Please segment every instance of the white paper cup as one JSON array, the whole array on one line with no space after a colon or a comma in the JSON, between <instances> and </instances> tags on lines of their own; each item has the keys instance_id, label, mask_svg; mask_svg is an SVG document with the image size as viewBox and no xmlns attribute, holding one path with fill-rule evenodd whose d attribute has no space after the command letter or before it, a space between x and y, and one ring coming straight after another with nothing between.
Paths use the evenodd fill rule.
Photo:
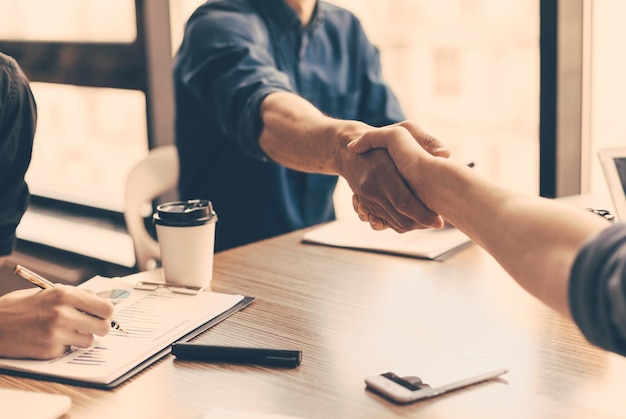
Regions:
<instances>
[{"instance_id":1,"label":"white paper cup","mask_svg":"<svg viewBox=\"0 0 626 419\"><path fill-rule=\"evenodd\" d=\"M205 287L209 286L212 279L215 235L215 228L217 217L210 201L204 200L190 200L165 203L158 206L153 218L156 228L157 236L161 254L161 262L166 283L185 286Z\"/></svg>"}]
</instances>

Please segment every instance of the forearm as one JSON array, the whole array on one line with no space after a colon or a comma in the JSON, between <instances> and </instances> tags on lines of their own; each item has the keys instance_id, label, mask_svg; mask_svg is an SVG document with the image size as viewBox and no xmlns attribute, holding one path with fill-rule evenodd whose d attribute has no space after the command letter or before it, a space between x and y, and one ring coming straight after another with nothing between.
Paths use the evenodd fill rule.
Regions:
<instances>
[{"instance_id":1,"label":"forearm","mask_svg":"<svg viewBox=\"0 0 626 419\"><path fill-rule=\"evenodd\" d=\"M569 315L567 292L571 266L579 248L586 239L607 227L606 222L599 217L580 209L551 200L511 192L480 176L465 167L443 159L432 159L433 163L423 169L412 179L418 179L421 185L416 185L421 197L430 209L441 214L491 254L523 288L564 315Z\"/></svg>"},{"instance_id":2,"label":"forearm","mask_svg":"<svg viewBox=\"0 0 626 419\"><path fill-rule=\"evenodd\" d=\"M276 162L292 169L307 172L339 175L346 179L358 201L359 209L377 219L385 220L387 226L399 232L405 232L416 228L437 227L443 224L441 218L426 208L411 192L387 153L382 150L373 150L366 154L355 154L347 148L348 143L366 133L377 133L384 136L409 136L412 128L418 135L413 144L423 143L432 151L442 151L440 143L411 124L376 128L359 121L334 119L326 116L307 101L291 93L280 92L267 95L261 106L261 113L264 125L259 141L260 146L267 155Z\"/></svg>"},{"instance_id":3,"label":"forearm","mask_svg":"<svg viewBox=\"0 0 626 419\"><path fill-rule=\"evenodd\" d=\"M301 171L328 174L341 174L342 161L341 156L347 154L345 145L371 128L366 124L356 121L347 121L339 120L326 116L306 100L294 94L283 92L270 94L263 102L261 108L261 113L264 125L259 141L261 147L270 158L279 163L290 168Z\"/></svg>"}]
</instances>

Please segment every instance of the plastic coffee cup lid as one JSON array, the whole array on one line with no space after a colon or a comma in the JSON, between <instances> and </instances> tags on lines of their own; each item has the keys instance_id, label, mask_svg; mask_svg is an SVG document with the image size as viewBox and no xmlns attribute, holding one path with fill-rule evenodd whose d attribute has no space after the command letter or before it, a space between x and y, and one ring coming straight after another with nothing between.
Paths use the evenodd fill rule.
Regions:
<instances>
[{"instance_id":1,"label":"plastic coffee cup lid","mask_svg":"<svg viewBox=\"0 0 626 419\"><path fill-rule=\"evenodd\" d=\"M208 223L217 221L217 216L210 201L206 200L188 200L186 201L178 201L165 203L157 206L157 210L153 217L153 223L166 226L178 226L182 227L203 225Z\"/></svg>"}]
</instances>

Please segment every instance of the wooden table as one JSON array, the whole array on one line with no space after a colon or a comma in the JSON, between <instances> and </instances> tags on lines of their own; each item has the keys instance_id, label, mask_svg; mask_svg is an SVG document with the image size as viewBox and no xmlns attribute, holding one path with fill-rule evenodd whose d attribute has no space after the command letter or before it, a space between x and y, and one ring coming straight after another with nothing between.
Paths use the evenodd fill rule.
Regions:
<instances>
[{"instance_id":1,"label":"wooden table","mask_svg":"<svg viewBox=\"0 0 626 419\"><path fill-rule=\"evenodd\" d=\"M68 394L74 400L70 418L195 418L213 407L313 418L385 418L394 416L428 418L581 418L626 417L626 398L623 394L626 359L590 346L575 327L525 293L483 250L473 244L442 263L301 243L302 231L216 254L213 290L255 296L258 301L195 339L204 343L301 349L305 357L297 370L178 361L170 355L114 390L99 390L0 375L0 387ZM506 362L511 372L497 379L412 405L396 405L365 389L364 376L387 371L390 365L412 360L420 349L454 348L477 351Z\"/></svg>"}]
</instances>

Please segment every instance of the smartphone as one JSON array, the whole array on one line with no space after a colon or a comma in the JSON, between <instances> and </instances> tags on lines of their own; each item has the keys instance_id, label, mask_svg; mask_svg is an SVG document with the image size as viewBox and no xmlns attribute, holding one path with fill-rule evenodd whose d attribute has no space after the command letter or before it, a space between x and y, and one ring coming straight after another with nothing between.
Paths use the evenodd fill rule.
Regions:
<instances>
[{"instance_id":1,"label":"smartphone","mask_svg":"<svg viewBox=\"0 0 626 419\"><path fill-rule=\"evenodd\" d=\"M498 361L477 356L460 353L453 353L440 356L429 357L411 367L412 374L408 375L390 371L365 377L365 381L367 388L397 403L409 403L437 396L454 390L497 377L508 372L508 368Z\"/></svg>"}]
</instances>

